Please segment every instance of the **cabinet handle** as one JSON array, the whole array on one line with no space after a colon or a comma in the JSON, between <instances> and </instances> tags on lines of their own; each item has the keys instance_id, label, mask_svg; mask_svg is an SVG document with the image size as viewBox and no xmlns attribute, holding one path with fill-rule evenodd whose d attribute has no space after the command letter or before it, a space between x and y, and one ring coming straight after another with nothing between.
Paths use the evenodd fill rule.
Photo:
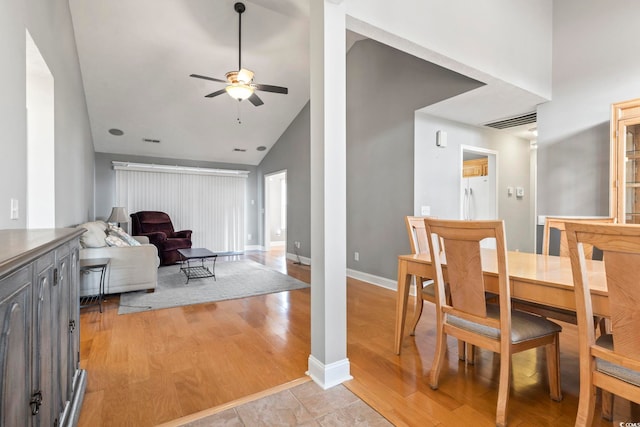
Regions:
<instances>
[{"instance_id":1,"label":"cabinet handle","mask_svg":"<svg viewBox=\"0 0 640 427\"><path fill-rule=\"evenodd\" d=\"M69 322L69 333L73 333L75 331L76 325L76 321L73 319L72 318Z\"/></svg>"},{"instance_id":2,"label":"cabinet handle","mask_svg":"<svg viewBox=\"0 0 640 427\"><path fill-rule=\"evenodd\" d=\"M53 286L57 286L58 285L59 277L58 269L56 267L53 272Z\"/></svg>"},{"instance_id":3,"label":"cabinet handle","mask_svg":"<svg viewBox=\"0 0 640 427\"><path fill-rule=\"evenodd\" d=\"M32 415L36 415L39 413L39 409L42 404L42 392L39 390L32 395L30 403Z\"/></svg>"}]
</instances>

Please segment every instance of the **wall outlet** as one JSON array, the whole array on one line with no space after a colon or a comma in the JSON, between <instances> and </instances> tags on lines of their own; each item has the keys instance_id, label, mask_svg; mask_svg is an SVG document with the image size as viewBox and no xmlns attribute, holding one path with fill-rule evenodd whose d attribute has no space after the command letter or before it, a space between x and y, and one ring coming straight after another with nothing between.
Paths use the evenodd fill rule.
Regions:
<instances>
[{"instance_id":1,"label":"wall outlet","mask_svg":"<svg viewBox=\"0 0 640 427\"><path fill-rule=\"evenodd\" d=\"M252 240L252 235L250 234L248 234L248 240Z\"/></svg>"},{"instance_id":2,"label":"wall outlet","mask_svg":"<svg viewBox=\"0 0 640 427\"><path fill-rule=\"evenodd\" d=\"M354 252L354 259L355 261L359 261L359 252Z\"/></svg>"},{"instance_id":3,"label":"wall outlet","mask_svg":"<svg viewBox=\"0 0 640 427\"><path fill-rule=\"evenodd\" d=\"M430 216L431 214L430 206L421 206L421 215L424 216Z\"/></svg>"},{"instance_id":4,"label":"wall outlet","mask_svg":"<svg viewBox=\"0 0 640 427\"><path fill-rule=\"evenodd\" d=\"M298 250L300 247L300 243L299 241L295 241L294 244L294 245Z\"/></svg>"}]
</instances>

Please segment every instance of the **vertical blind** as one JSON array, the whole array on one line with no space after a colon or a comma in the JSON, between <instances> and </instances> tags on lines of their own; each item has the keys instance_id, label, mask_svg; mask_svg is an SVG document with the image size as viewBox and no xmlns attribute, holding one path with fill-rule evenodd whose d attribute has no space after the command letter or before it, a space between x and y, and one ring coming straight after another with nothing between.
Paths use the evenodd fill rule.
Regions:
<instances>
[{"instance_id":1,"label":"vertical blind","mask_svg":"<svg viewBox=\"0 0 640 427\"><path fill-rule=\"evenodd\" d=\"M125 206L129 213L141 211L162 211L169 215L176 231L186 229L192 230L192 247L201 247L216 251L244 251L246 182L246 172L228 176L216 174L214 169L210 174L206 169L196 168L168 168L164 170L160 167L134 167L114 162L116 173L116 206Z\"/></svg>"}]
</instances>

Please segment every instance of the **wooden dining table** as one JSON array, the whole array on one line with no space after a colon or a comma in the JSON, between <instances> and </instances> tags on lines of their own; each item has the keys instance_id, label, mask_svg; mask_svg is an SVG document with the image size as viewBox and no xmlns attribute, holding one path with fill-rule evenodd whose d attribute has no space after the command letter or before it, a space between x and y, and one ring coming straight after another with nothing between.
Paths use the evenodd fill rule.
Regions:
<instances>
[{"instance_id":1,"label":"wooden dining table","mask_svg":"<svg viewBox=\"0 0 640 427\"><path fill-rule=\"evenodd\" d=\"M547 306L575 311L575 300L570 258L564 257L509 251L507 257L511 297ZM433 278L434 276L430 255L426 253L403 255L398 256L398 279L395 336L395 353L400 354L407 308L408 298L412 277ZM587 260L586 263L591 291L594 316L609 317L609 309L603 261ZM498 293L497 264L494 249L482 249L482 262L486 291ZM446 260L443 260L443 273L446 281ZM415 283L422 283L419 279Z\"/></svg>"}]
</instances>

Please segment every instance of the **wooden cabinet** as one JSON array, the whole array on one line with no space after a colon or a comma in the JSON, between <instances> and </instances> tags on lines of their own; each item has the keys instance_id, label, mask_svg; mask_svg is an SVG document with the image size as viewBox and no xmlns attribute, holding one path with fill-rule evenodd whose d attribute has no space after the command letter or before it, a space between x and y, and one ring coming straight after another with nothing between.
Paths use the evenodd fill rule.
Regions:
<instances>
[{"instance_id":1,"label":"wooden cabinet","mask_svg":"<svg viewBox=\"0 0 640 427\"><path fill-rule=\"evenodd\" d=\"M640 223L640 99L612 104L611 121L611 163L610 167L611 179L610 201L611 205L610 211L619 223Z\"/></svg>"},{"instance_id":2,"label":"wooden cabinet","mask_svg":"<svg viewBox=\"0 0 640 427\"><path fill-rule=\"evenodd\" d=\"M86 373L79 369L79 334L78 261L79 245L78 238L83 229L61 229L57 230L0 230L0 239L6 244L0 251L0 356L1 367L0 425L14 426L70 426L76 424L86 383Z\"/></svg>"},{"instance_id":3,"label":"wooden cabinet","mask_svg":"<svg viewBox=\"0 0 640 427\"><path fill-rule=\"evenodd\" d=\"M484 157L477 159L465 160L463 163L463 177L484 176L488 176L488 157Z\"/></svg>"}]
</instances>

